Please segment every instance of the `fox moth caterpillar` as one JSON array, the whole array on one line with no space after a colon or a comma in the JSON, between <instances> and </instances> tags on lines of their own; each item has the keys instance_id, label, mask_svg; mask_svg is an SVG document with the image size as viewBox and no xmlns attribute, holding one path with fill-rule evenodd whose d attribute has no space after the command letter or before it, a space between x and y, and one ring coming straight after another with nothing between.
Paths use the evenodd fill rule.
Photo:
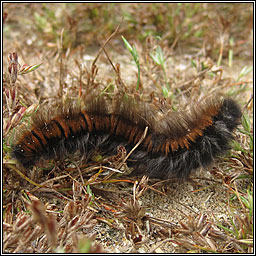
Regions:
<instances>
[{"instance_id":1,"label":"fox moth caterpillar","mask_svg":"<svg viewBox=\"0 0 256 256\"><path fill-rule=\"evenodd\" d=\"M23 167L28 168L34 165L41 159L61 159L78 151L82 154L89 155L97 149L107 156L115 154L119 145L124 146L128 152L135 146L142 136L146 126L148 131L144 139L127 160L127 165L133 167L135 176L144 174L154 178L166 179L175 177L182 179L187 178L193 169L210 164L216 157L221 155L230 148L229 143L233 138L232 132L240 122L241 111L238 105L234 100L227 98L210 98L192 107L186 112L182 111L169 113L158 119L157 114L148 104L137 102L128 98L120 97L112 107L101 97L96 96L85 103L85 107L75 106L61 107L53 117L46 117L42 114L32 118L32 128L23 131L12 148L12 155Z\"/></svg>"}]
</instances>

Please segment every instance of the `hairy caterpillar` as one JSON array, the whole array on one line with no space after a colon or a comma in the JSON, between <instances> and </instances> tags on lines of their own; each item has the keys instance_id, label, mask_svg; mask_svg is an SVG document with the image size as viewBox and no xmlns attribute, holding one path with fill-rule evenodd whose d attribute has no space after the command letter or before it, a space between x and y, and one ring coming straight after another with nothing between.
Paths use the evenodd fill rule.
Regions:
<instances>
[{"instance_id":1,"label":"hairy caterpillar","mask_svg":"<svg viewBox=\"0 0 256 256\"><path fill-rule=\"evenodd\" d=\"M200 103L193 107L187 112L173 112L165 115L161 118L157 118L157 113L146 104L138 103L133 100L122 97L118 100L114 107L110 108L103 97L95 97L89 104L85 102L86 107L63 107L53 118L46 118L42 115L33 118L32 128L25 131L20 135L12 149L12 155L22 165L26 168L33 166L41 159L60 159L77 151L83 154L89 154L97 149L108 155L115 154L118 145L123 145L128 152L134 147L144 133L145 127L148 127L148 131L143 141L130 156L127 161L127 165L135 168L134 174L138 175L145 174L151 177L164 179L176 177L183 179L187 178L193 169L210 164L214 158L223 154L229 147L229 141L233 138L232 132L239 123L241 116L240 107L231 99L215 99L211 98Z\"/></svg>"}]
</instances>

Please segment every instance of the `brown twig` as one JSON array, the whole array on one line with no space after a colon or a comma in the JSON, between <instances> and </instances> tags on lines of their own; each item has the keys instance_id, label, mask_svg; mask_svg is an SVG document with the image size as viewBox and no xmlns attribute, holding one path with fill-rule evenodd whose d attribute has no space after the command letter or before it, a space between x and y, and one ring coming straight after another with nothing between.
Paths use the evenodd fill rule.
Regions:
<instances>
[{"instance_id":1,"label":"brown twig","mask_svg":"<svg viewBox=\"0 0 256 256\"><path fill-rule=\"evenodd\" d=\"M123 17L120 23L117 27L115 31L109 36L100 49L97 55L92 64L92 67L95 66L96 63L99 57L104 49L104 48L108 43L117 33L119 29L121 24L122 24L123 20Z\"/></svg>"}]
</instances>

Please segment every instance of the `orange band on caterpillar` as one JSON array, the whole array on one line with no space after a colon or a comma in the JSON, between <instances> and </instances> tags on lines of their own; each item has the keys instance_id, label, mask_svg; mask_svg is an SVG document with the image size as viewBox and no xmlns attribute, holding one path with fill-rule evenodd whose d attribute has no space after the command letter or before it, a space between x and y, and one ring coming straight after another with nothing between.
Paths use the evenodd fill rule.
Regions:
<instances>
[{"instance_id":1,"label":"orange band on caterpillar","mask_svg":"<svg viewBox=\"0 0 256 256\"><path fill-rule=\"evenodd\" d=\"M20 135L12 149L12 156L18 160L26 169L39 162L40 158L47 159L62 159L66 156L79 151L83 154L90 154L98 148L107 155L115 154L118 145L123 145L129 151L135 146L142 136L147 125L148 131L145 138L128 159L127 164L136 168L133 174L145 174L149 176L163 179L172 177L187 178L192 170L209 164L219 155L223 154L229 147L229 141L233 138L232 133L240 121L241 113L239 106L231 99L210 99L192 108L187 113L181 112L170 113L157 121L156 114L148 105L121 98L111 111L102 97L92 102L86 109L70 108L62 109L61 113L47 120L41 118L41 122L34 120L32 128Z\"/></svg>"}]
</instances>

